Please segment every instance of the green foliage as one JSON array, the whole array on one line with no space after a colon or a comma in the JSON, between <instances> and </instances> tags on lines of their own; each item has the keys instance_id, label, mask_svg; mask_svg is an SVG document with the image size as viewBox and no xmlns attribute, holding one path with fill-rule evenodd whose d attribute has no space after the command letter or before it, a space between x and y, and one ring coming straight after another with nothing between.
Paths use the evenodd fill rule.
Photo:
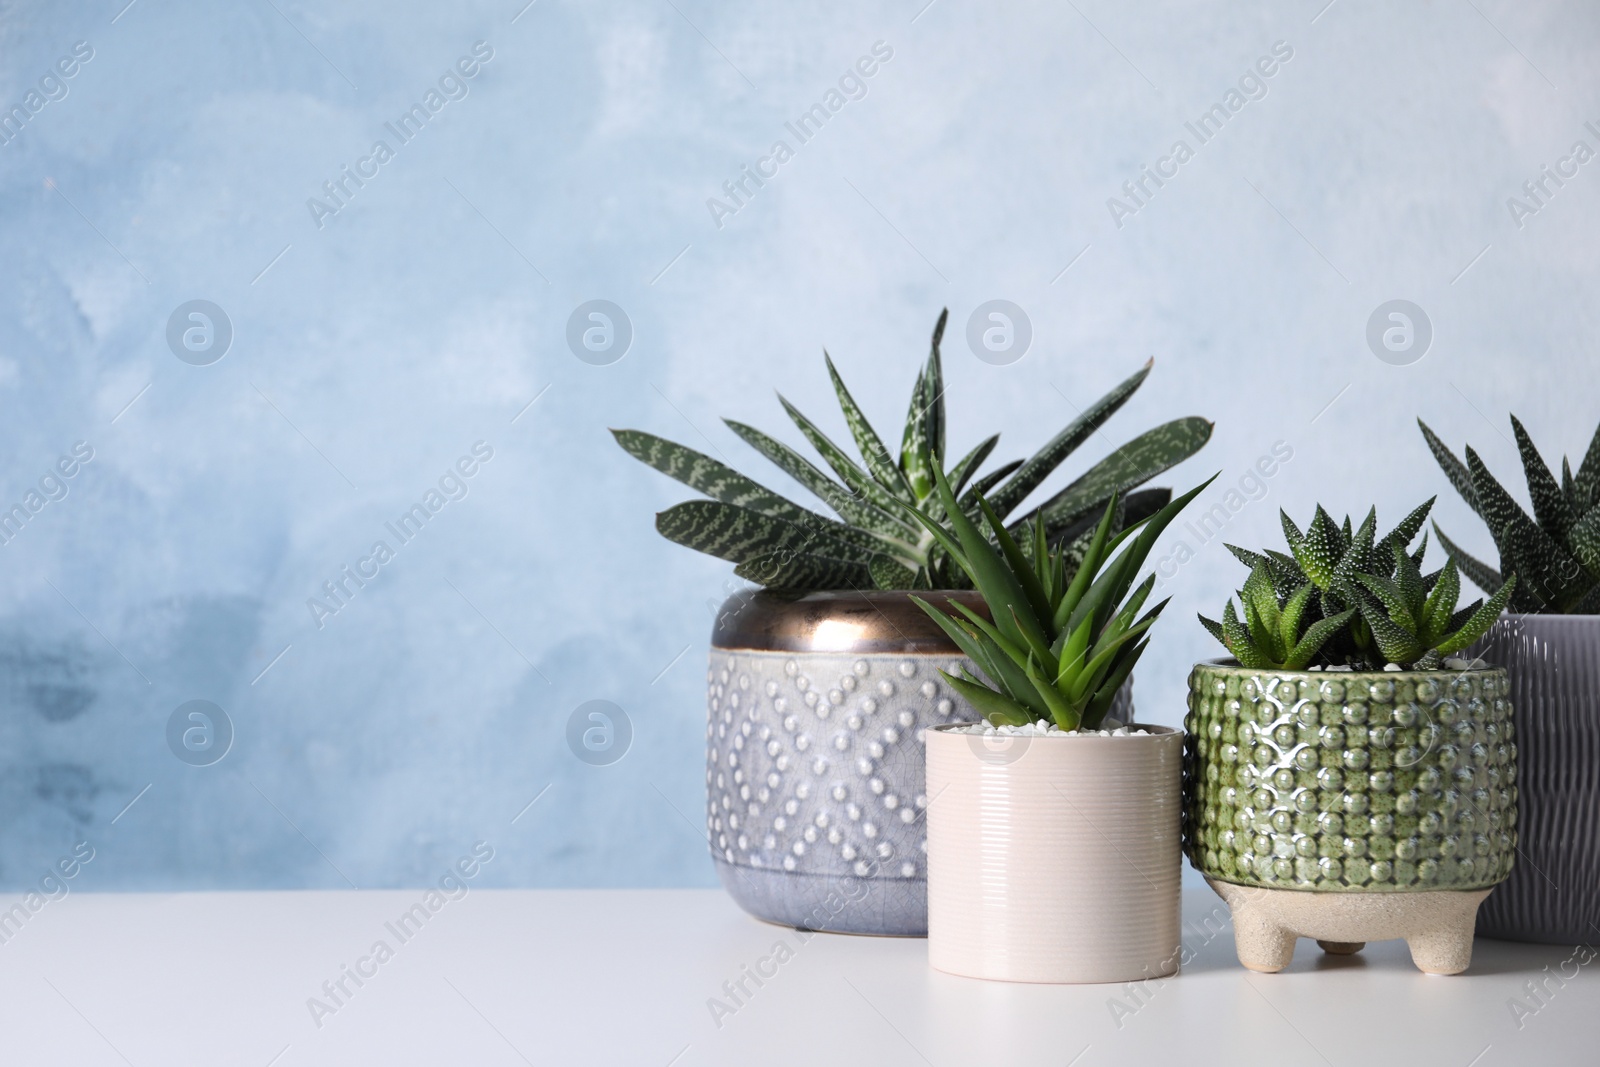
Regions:
<instances>
[{"instance_id":1,"label":"green foliage","mask_svg":"<svg viewBox=\"0 0 1600 1067\"><path fill-rule=\"evenodd\" d=\"M946 467L945 387L940 352L947 310L934 328L930 354L913 389L898 456L893 455L865 417L826 352L825 363L859 462L780 395L784 410L826 466L825 471L791 447L741 422L724 420L737 435L832 510L837 519L795 504L698 451L638 430L611 431L628 454L711 498L683 503L657 514L657 530L672 541L737 563L736 574L761 584L792 589L882 588L961 588L970 580L923 521L942 522L958 514L975 523L980 521L979 498L986 497L997 518L992 528L1028 542L1023 551L1031 557L1032 540L1022 535L1026 520L1003 522L1134 394L1150 371L1150 362L1080 414L1032 456L979 473L998 443L998 435L988 437L955 463ZM1210 438L1212 423L1193 416L1166 423L1127 442L1038 507L1047 546L1064 548L1070 576L1109 500L1119 500L1112 532L1155 514L1172 499L1169 489L1128 492L1196 452ZM953 498L947 506L936 487L942 477Z\"/></svg>"},{"instance_id":2,"label":"green foliage","mask_svg":"<svg viewBox=\"0 0 1600 1067\"><path fill-rule=\"evenodd\" d=\"M1064 547L1049 547L1047 518L1038 512L1020 544L1004 526L1001 515L985 497L978 496L979 521L958 508L949 481L933 466L934 489L949 519L945 525L907 507L984 597L990 618L958 603L950 615L913 596L915 601L983 672L986 682L963 669L960 676L940 672L990 722L999 726L1051 721L1064 730L1097 729L1148 643L1147 635L1167 601L1139 615L1155 584L1153 574L1134 589L1134 579L1163 529L1211 480L1146 516L1114 532L1120 502L1113 494L1076 562Z\"/></svg>"},{"instance_id":3,"label":"green foliage","mask_svg":"<svg viewBox=\"0 0 1600 1067\"><path fill-rule=\"evenodd\" d=\"M1220 623L1201 616L1201 622L1244 667L1293 670L1340 665L1373 671L1391 663L1410 669L1438 669L1446 656L1464 650L1486 633L1514 594L1517 579L1511 578L1486 602L1480 600L1459 612L1460 574L1454 561L1426 576L1419 570L1426 551L1427 535L1414 553L1407 551L1434 503L1432 499L1412 511L1389 535L1377 540L1375 508L1357 528L1348 517L1338 526L1320 505L1304 533L1282 512L1281 520L1291 553L1256 553L1231 545L1227 546L1252 571L1238 597L1242 613L1229 600Z\"/></svg>"},{"instance_id":4,"label":"green foliage","mask_svg":"<svg viewBox=\"0 0 1600 1067\"><path fill-rule=\"evenodd\" d=\"M1510 609L1523 613L1600 614L1600 428L1597 429L1575 476L1564 456L1559 483L1544 462L1518 418L1511 418L1533 509L1531 518L1490 473L1478 454L1468 445L1464 464L1419 418L1419 428L1448 479L1489 528L1501 560L1498 571L1465 552L1435 526L1441 545L1470 580L1490 594L1497 592L1516 575L1522 583L1510 596Z\"/></svg>"}]
</instances>

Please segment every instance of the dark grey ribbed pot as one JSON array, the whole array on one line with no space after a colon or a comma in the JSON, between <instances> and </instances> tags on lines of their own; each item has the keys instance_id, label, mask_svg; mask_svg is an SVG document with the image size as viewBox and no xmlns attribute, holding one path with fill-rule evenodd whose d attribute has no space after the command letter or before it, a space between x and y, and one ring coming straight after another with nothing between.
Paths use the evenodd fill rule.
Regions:
<instances>
[{"instance_id":1,"label":"dark grey ribbed pot","mask_svg":"<svg viewBox=\"0 0 1600 1067\"><path fill-rule=\"evenodd\" d=\"M1507 614L1474 651L1485 660L1509 669L1518 760L1519 850L1509 878L1492 893L1479 911L1477 929L1482 936L1540 943L1591 943L1600 938L1600 616Z\"/></svg>"}]
</instances>

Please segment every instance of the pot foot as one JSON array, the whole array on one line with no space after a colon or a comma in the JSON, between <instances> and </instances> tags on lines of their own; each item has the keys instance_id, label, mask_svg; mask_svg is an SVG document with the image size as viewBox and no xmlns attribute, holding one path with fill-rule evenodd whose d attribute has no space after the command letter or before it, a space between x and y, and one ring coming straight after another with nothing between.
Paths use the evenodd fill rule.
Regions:
<instances>
[{"instance_id":1,"label":"pot foot","mask_svg":"<svg viewBox=\"0 0 1600 1067\"><path fill-rule=\"evenodd\" d=\"M1429 974L1452 975L1465 971L1470 966L1474 933L1473 924L1470 920L1464 929L1454 924L1449 928L1427 932L1406 939L1414 964L1422 971Z\"/></svg>"},{"instance_id":2,"label":"pot foot","mask_svg":"<svg viewBox=\"0 0 1600 1067\"><path fill-rule=\"evenodd\" d=\"M1343 942L1323 940L1318 940L1318 945L1324 952L1332 955L1345 956L1356 954L1364 947L1365 942Z\"/></svg>"}]
</instances>

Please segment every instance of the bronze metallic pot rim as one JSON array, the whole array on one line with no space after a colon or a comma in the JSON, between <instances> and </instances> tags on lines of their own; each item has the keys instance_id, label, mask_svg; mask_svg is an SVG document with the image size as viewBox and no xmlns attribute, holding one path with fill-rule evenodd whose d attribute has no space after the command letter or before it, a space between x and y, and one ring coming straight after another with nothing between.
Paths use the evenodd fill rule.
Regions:
<instances>
[{"instance_id":1,"label":"bronze metallic pot rim","mask_svg":"<svg viewBox=\"0 0 1600 1067\"><path fill-rule=\"evenodd\" d=\"M730 595L718 611L710 644L716 649L752 651L962 656L960 650L910 597L917 596L936 608L948 610L953 602L963 603L986 618L990 615L981 594L972 590L897 590L788 592L754 588Z\"/></svg>"}]
</instances>

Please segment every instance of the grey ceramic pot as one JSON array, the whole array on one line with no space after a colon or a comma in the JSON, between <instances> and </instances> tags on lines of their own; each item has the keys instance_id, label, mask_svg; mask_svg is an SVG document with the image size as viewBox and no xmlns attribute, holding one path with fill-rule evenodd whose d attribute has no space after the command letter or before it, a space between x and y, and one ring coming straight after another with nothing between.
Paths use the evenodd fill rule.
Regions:
<instances>
[{"instance_id":1,"label":"grey ceramic pot","mask_svg":"<svg viewBox=\"0 0 1600 1067\"><path fill-rule=\"evenodd\" d=\"M709 844L721 881L742 908L760 919L800 928L875 935L926 936L927 929L924 729L945 723L975 721L980 717L937 673L971 663L903 592L821 592L797 595L762 590L737 593L722 605L713 631L708 678L707 776ZM982 600L975 592L919 593L937 607L955 598L982 612ZM1128 722L1132 715L1131 686L1122 692L1111 714Z\"/></svg>"},{"instance_id":2,"label":"grey ceramic pot","mask_svg":"<svg viewBox=\"0 0 1600 1067\"><path fill-rule=\"evenodd\" d=\"M1477 929L1482 936L1543 943L1591 943L1600 937L1600 616L1507 615L1473 651L1485 660L1508 668L1518 751L1519 850L1510 876L1480 909Z\"/></svg>"}]
</instances>

